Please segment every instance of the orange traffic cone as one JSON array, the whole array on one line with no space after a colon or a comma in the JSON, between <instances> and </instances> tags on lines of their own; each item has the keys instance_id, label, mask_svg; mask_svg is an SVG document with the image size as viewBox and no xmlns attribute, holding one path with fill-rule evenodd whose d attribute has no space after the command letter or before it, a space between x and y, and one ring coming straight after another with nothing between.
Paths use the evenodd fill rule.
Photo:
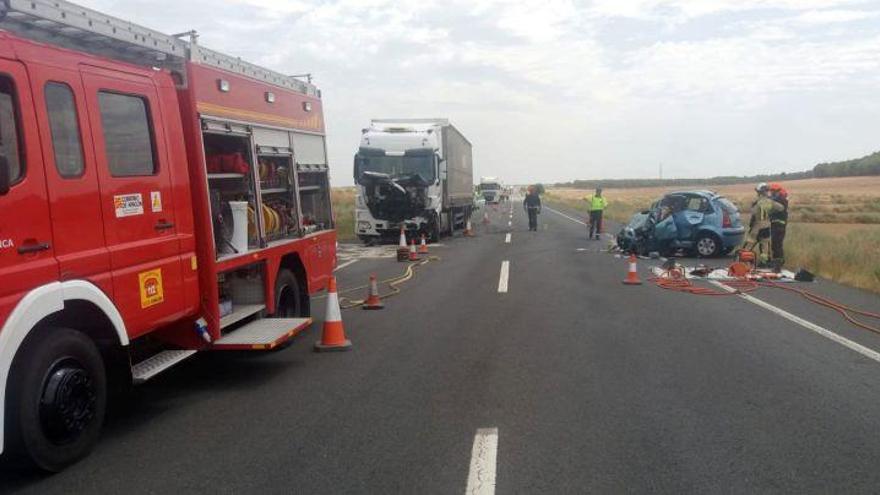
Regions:
<instances>
[{"instance_id":1,"label":"orange traffic cone","mask_svg":"<svg viewBox=\"0 0 880 495\"><path fill-rule=\"evenodd\" d=\"M407 248L407 244L406 237L404 229L404 227L401 227L400 231L399 244L399 248Z\"/></svg>"},{"instance_id":2,"label":"orange traffic cone","mask_svg":"<svg viewBox=\"0 0 880 495\"><path fill-rule=\"evenodd\" d=\"M642 283L638 275L637 264L637 260L636 255L632 253L628 261L629 266L627 275L623 282L624 284L631 285L641 285Z\"/></svg>"},{"instance_id":3,"label":"orange traffic cone","mask_svg":"<svg viewBox=\"0 0 880 495\"><path fill-rule=\"evenodd\" d=\"M421 237L421 242L418 250L418 254L428 254L429 252L428 247L426 243L426 238L424 234Z\"/></svg>"},{"instance_id":4,"label":"orange traffic cone","mask_svg":"<svg viewBox=\"0 0 880 495\"><path fill-rule=\"evenodd\" d=\"M411 245L410 244L409 257L409 261L418 261L418 257L415 243L415 239L413 239Z\"/></svg>"},{"instance_id":5,"label":"orange traffic cone","mask_svg":"<svg viewBox=\"0 0 880 495\"><path fill-rule=\"evenodd\" d=\"M335 277L331 275L328 287L327 303L321 341L315 343L315 351L346 351L351 349L351 344L350 340L346 339L340 310Z\"/></svg>"},{"instance_id":6,"label":"orange traffic cone","mask_svg":"<svg viewBox=\"0 0 880 495\"><path fill-rule=\"evenodd\" d=\"M362 308L366 310L376 310L383 309L384 305L381 300L378 289L376 277L373 273L370 276L370 285L368 297L363 303Z\"/></svg>"},{"instance_id":7,"label":"orange traffic cone","mask_svg":"<svg viewBox=\"0 0 880 495\"><path fill-rule=\"evenodd\" d=\"M399 245L397 251L397 260L400 262L404 262L408 261L408 252L409 250L407 246L405 231L402 225L400 231Z\"/></svg>"},{"instance_id":8,"label":"orange traffic cone","mask_svg":"<svg viewBox=\"0 0 880 495\"><path fill-rule=\"evenodd\" d=\"M470 219L468 219L466 223L466 227L463 235L467 237L473 237L474 235L472 228Z\"/></svg>"}]
</instances>

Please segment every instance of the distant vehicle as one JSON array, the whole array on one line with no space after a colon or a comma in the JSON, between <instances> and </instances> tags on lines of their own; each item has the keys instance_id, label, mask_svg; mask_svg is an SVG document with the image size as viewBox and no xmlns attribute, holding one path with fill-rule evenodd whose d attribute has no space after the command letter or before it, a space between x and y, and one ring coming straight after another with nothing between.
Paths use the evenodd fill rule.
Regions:
<instances>
[{"instance_id":1,"label":"distant vehicle","mask_svg":"<svg viewBox=\"0 0 880 495\"><path fill-rule=\"evenodd\" d=\"M474 207L472 148L471 143L446 119L384 119L371 121L371 126L363 131L359 149L354 159L354 178L357 188L355 219L355 233L363 242L372 242L384 237L396 239L402 227L413 235L425 234L434 242L444 234L452 234L455 229L463 229Z\"/></svg>"},{"instance_id":2,"label":"distant vehicle","mask_svg":"<svg viewBox=\"0 0 880 495\"><path fill-rule=\"evenodd\" d=\"M478 189L479 191L487 203L491 204L500 202L503 194L504 194L504 189L500 181L493 177L482 177Z\"/></svg>"},{"instance_id":3,"label":"distant vehicle","mask_svg":"<svg viewBox=\"0 0 880 495\"><path fill-rule=\"evenodd\" d=\"M725 197L710 191L682 191L668 194L654 203L649 209L634 215L618 234L617 243L624 250L644 254L655 251L668 256L681 249L702 257L713 257L730 253L744 241L745 228L741 222L738 208Z\"/></svg>"}]
</instances>

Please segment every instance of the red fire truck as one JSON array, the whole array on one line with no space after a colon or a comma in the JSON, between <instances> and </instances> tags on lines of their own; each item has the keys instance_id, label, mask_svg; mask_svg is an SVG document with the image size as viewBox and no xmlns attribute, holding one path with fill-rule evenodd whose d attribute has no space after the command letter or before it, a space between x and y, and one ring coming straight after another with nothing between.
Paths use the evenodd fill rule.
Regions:
<instances>
[{"instance_id":1,"label":"red fire truck","mask_svg":"<svg viewBox=\"0 0 880 495\"><path fill-rule=\"evenodd\" d=\"M167 35L60 0L6 0L0 4L0 296L0 443L4 459L25 459L46 470L59 470L86 455L98 438L110 392L147 380L199 351L275 349L310 325L309 295L325 288L336 262L321 94L310 82L284 75L199 46L196 32Z\"/></svg>"}]
</instances>

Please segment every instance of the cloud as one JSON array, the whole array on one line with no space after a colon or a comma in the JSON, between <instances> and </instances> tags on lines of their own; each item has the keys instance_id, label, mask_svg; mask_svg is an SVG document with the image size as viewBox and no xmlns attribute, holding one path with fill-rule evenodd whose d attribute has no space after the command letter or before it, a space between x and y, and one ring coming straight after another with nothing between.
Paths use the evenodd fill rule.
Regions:
<instances>
[{"instance_id":1,"label":"cloud","mask_svg":"<svg viewBox=\"0 0 880 495\"><path fill-rule=\"evenodd\" d=\"M856 156L879 147L873 130L880 108L873 94L880 80L880 10L875 2L854 0L599 0L587 2L561 0L407 1L379 0L243 0L175 2L171 0L90 0L88 6L168 32L197 28L205 45L289 73L312 72L323 91L335 184L351 183L350 167L361 129L374 117L438 116L451 118L475 144L477 175L499 176L511 182L567 180L590 177L630 177L652 175L661 160L668 175L740 174L803 169L818 161Z\"/></svg>"}]
</instances>

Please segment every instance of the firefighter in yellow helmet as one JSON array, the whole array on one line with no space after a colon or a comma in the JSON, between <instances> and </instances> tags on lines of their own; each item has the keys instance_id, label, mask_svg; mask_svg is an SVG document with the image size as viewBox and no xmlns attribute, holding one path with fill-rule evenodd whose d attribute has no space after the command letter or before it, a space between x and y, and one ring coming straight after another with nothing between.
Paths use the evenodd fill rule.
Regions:
<instances>
[{"instance_id":1,"label":"firefighter in yellow helmet","mask_svg":"<svg viewBox=\"0 0 880 495\"><path fill-rule=\"evenodd\" d=\"M755 252L758 262L760 266L767 266L771 258L771 215L784 211L784 206L769 197L769 186L765 183L761 183L756 188L757 197L751 207L750 228L743 249Z\"/></svg>"}]
</instances>

